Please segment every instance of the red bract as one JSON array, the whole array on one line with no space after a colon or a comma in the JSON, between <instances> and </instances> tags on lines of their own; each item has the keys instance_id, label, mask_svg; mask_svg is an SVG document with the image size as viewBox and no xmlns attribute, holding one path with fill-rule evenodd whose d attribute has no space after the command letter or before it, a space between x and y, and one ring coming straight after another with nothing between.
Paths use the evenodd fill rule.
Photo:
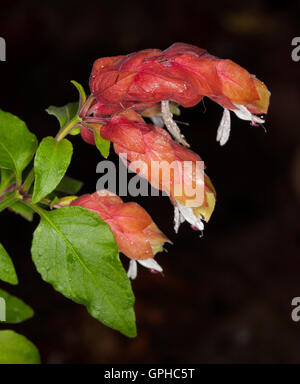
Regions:
<instances>
[{"instance_id":1,"label":"red bract","mask_svg":"<svg viewBox=\"0 0 300 384\"><path fill-rule=\"evenodd\" d=\"M235 104L242 105L249 108L253 113L266 113L268 108L269 94L263 83L258 80L244 69L230 60L219 59L209 54L204 50L194 46L182 43L176 43L164 51L156 50L146 50L123 56L118 56L114 58L103 58L96 61L93 68L90 80L91 91L100 103L117 104L159 102L163 100L171 100L177 102L185 107L189 107L198 103L204 96L208 96L225 107L231 109L238 109Z\"/></svg>"},{"instance_id":2,"label":"red bract","mask_svg":"<svg viewBox=\"0 0 300 384\"><path fill-rule=\"evenodd\" d=\"M141 206L134 202L124 203L121 198L108 191L103 190L90 194L86 194L71 202L70 206L80 206L97 213L110 227L118 245L119 251L126 255L128 258L139 261L143 265L151 269L161 272L162 269L153 258L159 252L163 251L163 244L169 241L167 237L160 231L146 211ZM136 266L134 263L130 263L131 267L130 273L132 273ZM130 275L131 279L136 276Z\"/></svg>"},{"instance_id":3,"label":"red bract","mask_svg":"<svg viewBox=\"0 0 300 384\"><path fill-rule=\"evenodd\" d=\"M153 49L145 50L127 55L100 59L95 62L90 79L90 87L94 101L83 120L81 133L84 140L91 144L95 144L93 130L97 130L102 137L113 142L115 150L130 169L146 179L155 187L166 192L175 206L176 230L181 221L187 220L194 228L203 229L202 220L208 221L214 209L216 195L212 183L204 172L204 167L199 156L173 141L168 133L160 128L165 125L178 143L189 146L172 117L176 110L178 104L188 107L195 105L205 96L220 104L225 109L217 133L217 140L222 145L226 143L229 137L231 125L230 118L231 110L241 119L250 121L254 125L264 123L263 117L256 115L267 113L270 94L266 86L254 76L231 60L218 58L197 47L182 43L176 43L164 51ZM191 191L202 187L201 199L198 194L191 204ZM141 116L151 118L154 126L145 123ZM190 163L190 169L185 168L185 163ZM169 168L173 164L171 176ZM166 181L165 174L170 175Z\"/></svg>"},{"instance_id":4,"label":"red bract","mask_svg":"<svg viewBox=\"0 0 300 384\"><path fill-rule=\"evenodd\" d=\"M204 173L204 165L201 159L198 155L173 141L168 133L163 129L144 123L140 117L138 121L133 121L124 116L114 116L107 124L102 126L101 130L101 134L104 138L113 142L115 151L125 162L128 167L142 177L146 179L156 188L165 191L170 197L176 209L180 211L181 217L177 211L177 215L176 230L180 224L178 220L184 221L183 219L187 220L190 224L202 230L203 226L202 220L208 221L214 208L215 202L215 191L211 183L208 178Z\"/></svg>"},{"instance_id":5,"label":"red bract","mask_svg":"<svg viewBox=\"0 0 300 384\"><path fill-rule=\"evenodd\" d=\"M205 96L220 104L225 110L218 130L217 139L222 146L227 142L230 132L230 109L241 119L250 121L252 125L262 124L264 119L254 114L266 114L268 109L270 93L263 83L240 66L228 59L220 59L195 46L182 43L176 43L164 51L156 50L145 50L124 56L98 59L94 64L90 80L90 88L99 105L98 110L94 115L104 116L107 111L107 105L115 113L130 108L139 113L152 108L158 103L175 102L185 107L190 107L196 105ZM165 113L162 107L162 115L165 125L180 144L188 145L175 123L170 121L170 116L165 103Z\"/></svg>"}]
</instances>

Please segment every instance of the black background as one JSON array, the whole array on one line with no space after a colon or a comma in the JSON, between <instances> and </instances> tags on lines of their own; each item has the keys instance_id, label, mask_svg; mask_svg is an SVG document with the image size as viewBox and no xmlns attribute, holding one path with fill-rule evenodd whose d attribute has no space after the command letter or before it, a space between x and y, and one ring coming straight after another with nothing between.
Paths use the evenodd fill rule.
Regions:
<instances>
[{"instance_id":1,"label":"black background","mask_svg":"<svg viewBox=\"0 0 300 384\"><path fill-rule=\"evenodd\" d=\"M0 286L22 298L36 310L35 318L12 328L30 338L38 346L44 363L165 363L170 362L211 363L300 362L300 324L291 320L291 298L300 295L299 225L300 173L299 117L300 89L300 62L292 62L291 55L293 37L300 36L300 2L253 1L249 2L226 1L222 2L185 1L73 1L53 1L14 1L1 5L0 36L7 40L7 62L0 62L0 108L18 115L39 138L57 133L56 120L43 111L50 105L63 105L77 98L76 91L70 83L72 79L79 81L88 91L88 81L93 61L99 57L119 55L145 48L166 48L174 42L180 41L197 45L220 57L230 58L264 81L272 92L271 104L266 123L267 135L261 127L252 127L246 122L233 117L230 141L222 148L215 140L216 130L223 111L219 106L207 100L196 107L183 110L181 120L191 123L183 131L194 149L205 160L207 171L217 190L218 197L216 209L202 239L185 223L176 237L173 230L173 208L166 197L150 197L137 199L175 244L157 258L164 268L165 277L140 269L138 279L132 283L135 292L138 337L130 340L89 317L85 308L66 299L40 278L33 265L30 254L31 235L39 219L30 224L9 212L1 213L0 239L14 260L20 281L18 287ZM100 157L96 149L86 144L78 136L72 138L76 151L68 174L85 182L82 193L94 192L98 176L94 170Z\"/></svg>"}]
</instances>

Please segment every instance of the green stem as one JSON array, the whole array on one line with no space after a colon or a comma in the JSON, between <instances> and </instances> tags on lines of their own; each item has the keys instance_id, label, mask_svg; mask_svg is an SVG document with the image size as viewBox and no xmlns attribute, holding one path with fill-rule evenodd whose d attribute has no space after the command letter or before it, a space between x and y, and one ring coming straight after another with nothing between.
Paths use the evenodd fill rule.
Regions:
<instances>
[{"instance_id":1,"label":"green stem","mask_svg":"<svg viewBox=\"0 0 300 384\"><path fill-rule=\"evenodd\" d=\"M0 202L0 212L9 207L22 198L21 197L21 196L18 192L14 194L5 198L5 199Z\"/></svg>"},{"instance_id":2,"label":"green stem","mask_svg":"<svg viewBox=\"0 0 300 384\"><path fill-rule=\"evenodd\" d=\"M35 177L34 170L35 169L31 169L31 170L27 176L23 184L22 189L23 193L26 194L29 190L33 182Z\"/></svg>"},{"instance_id":3,"label":"green stem","mask_svg":"<svg viewBox=\"0 0 300 384\"><path fill-rule=\"evenodd\" d=\"M76 124L82 121L80 117L77 114L73 119L64 126L58 133L55 139L57 142L61 141L64 137L68 135L70 131L74 128Z\"/></svg>"},{"instance_id":4,"label":"green stem","mask_svg":"<svg viewBox=\"0 0 300 384\"><path fill-rule=\"evenodd\" d=\"M16 184L18 188L21 186L22 180L21 175L17 170L16 173Z\"/></svg>"},{"instance_id":5,"label":"green stem","mask_svg":"<svg viewBox=\"0 0 300 384\"><path fill-rule=\"evenodd\" d=\"M83 117L86 116L87 112L88 112L89 108L92 104L95 99L96 98L92 95L90 95L85 101L81 107L80 108L79 115Z\"/></svg>"},{"instance_id":6,"label":"green stem","mask_svg":"<svg viewBox=\"0 0 300 384\"><path fill-rule=\"evenodd\" d=\"M40 216L44 216L45 215L44 211L45 213L44 209L35 204L34 205L31 201L25 200L23 200L22 203L27 206L31 208L34 212L38 213Z\"/></svg>"}]
</instances>

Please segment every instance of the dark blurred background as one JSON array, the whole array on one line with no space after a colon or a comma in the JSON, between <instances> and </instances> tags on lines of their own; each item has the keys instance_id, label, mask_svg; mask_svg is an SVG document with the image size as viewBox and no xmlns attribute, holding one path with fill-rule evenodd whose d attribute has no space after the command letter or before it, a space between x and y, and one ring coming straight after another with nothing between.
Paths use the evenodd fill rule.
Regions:
<instances>
[{"instance_id":1,"label":"dark blurred background","mask_svg":"<svg viewBox=\"0 0 300 384\"><path fill-rule=\"evenodd\" d=\"M205 160L207 171L217 190L217 207L202 239L185 223L176 237L173 230L173 210L166 196L137 199L175 244L157 258L165 270L164 276L153 275L140 267L138 279L132 283L135 294L138 338L129 339L104 326L89 316L84 307L67 300L41 279L31 260L30 249L32 233L39 220L27 224L21 217L8 212L1 213L0 240L12 256L20 279L18 287L2 286L23 299L35 309L35 318L12 328L28 337L38 346L44 363L300 363L300 324L291 320L291 299L300 295L299 221L300 169L299 115L300 109L300 62L292 62L291 55L293 37L300 36L300 2L250 1L157 1L152 0L116 1L29 1L9 1L1 6L0 35L7 40L7 62L0 62L0 108L18 115L40 139L47 135L55 135L58 127L56 120L44 112L49 105L62 105L77 99L76 89L69 82L73 79L79 81L88 90L88 81L93 61L99 57L125 54L145 48L166 48L174 42L180 41L197 45L220 57L232 59L265 82L272 93L271 104L264 130L232 116L232 135L224 148L215 142L216 132L222 113L221 107L207 100L194 108L183 110L180 119L190 123L190 127L183 127L184 133L196 152ZM78 136L72 138L76 151L68 174L84 181L83 193L94 192L98 176L94 170L101 157L96 149L87 145Z\"/></svg>"}]
</instances>

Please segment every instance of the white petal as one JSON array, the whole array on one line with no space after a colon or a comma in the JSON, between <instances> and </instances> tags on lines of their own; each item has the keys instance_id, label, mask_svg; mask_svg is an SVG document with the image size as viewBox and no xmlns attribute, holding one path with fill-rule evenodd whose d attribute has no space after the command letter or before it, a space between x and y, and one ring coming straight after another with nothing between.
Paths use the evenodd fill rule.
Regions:
<instances>
[{"instance_id":1,"label":"white petal","mask_svg":"<svg viewBox=\"0 0 300 384\"><path fill-rule=\"evenodd\" d=\"M178 142L183 145L187 147L191 147L190 146L187 142L184 136L181 132L178 126L174 120L173 119L173 115L170 110L169 105L169 101L165 100L161 102L162 117L164 122L164 123L169 131L177 141Z\"/></svg>"},{"instance_id":2,"label":"white petal","mask_svg":"<svg viewBox=\"0 0 300 384\"><path fill-rule=\"evenodd\" d=\"M129 268L127 274L128 278L132 279L133 281L137 276L137 264L135 260L131 259L129 264Z\"/></svg>"},{"instance_id":3,"label":"white petal","mask_svg":"<svg viewBox=\"0 0 300 384\"><path fill-rule=\"evenodd\" d=\"M237 109L233 109L232 111L241 119L243 120L247 120L253 122L261 124L265 122L265 120L251 113L245 106L233 103Z\"/></svg>"},{"instance_id":4,"label":"white petal","mask_svg":"<svg viewBox=\"0 0 300 384\"><path fill-rule=\"evenodd\" d=\"M228 109L224 108L224 111L218 128L216 140L221 144L219 145L224 145L228 141L230 134L231 123L230 118L230 112Z\"/></svg>"},{"instance_id":5,"label":"white petal","mask_svg":"<svg viewBox=\"0 0 300 384\"><path fill-rule=\"evenodd\" d=\"M178 230L180 226L180 212L178 208L176 207L174 207L174 229L175 233L178 233Z\"/></svg>"},{"instance_id":6,"label":"white petal","mask_svg":"<svg viewBox=\"0 0 300 384\"><path fill-rule=\"evenodd\" d=\"M184 206L178 202L177 201L177 206L180 212L184 219L199 230L201 231L204 229L204 225L201 219L195 216L192 208Z\"/></svg>"},{"instance_id":7,"label":"white petal","mask_svg":"<svg viewBox=\"0 0 300 384\"><path fill-rule=\"evenodd\" d=\"M158 272L162 272L163 270L161 266L153 259L155 258L148 258L150 259L142 260L137 260L141 265L149 269L154 270Z\"/></svg>"},{"instance_id":8,"label":"white petal","mask_svg":"<svg viewBox=\"0 0 300 384\"><path fill-rule=\"evenodd\" d=\"M185 221L185 219L181 213L178 207L174 206L174 229L175 233L179 233L178 232L180 225L181 224Z\"/></svg>"}]
</instances>

